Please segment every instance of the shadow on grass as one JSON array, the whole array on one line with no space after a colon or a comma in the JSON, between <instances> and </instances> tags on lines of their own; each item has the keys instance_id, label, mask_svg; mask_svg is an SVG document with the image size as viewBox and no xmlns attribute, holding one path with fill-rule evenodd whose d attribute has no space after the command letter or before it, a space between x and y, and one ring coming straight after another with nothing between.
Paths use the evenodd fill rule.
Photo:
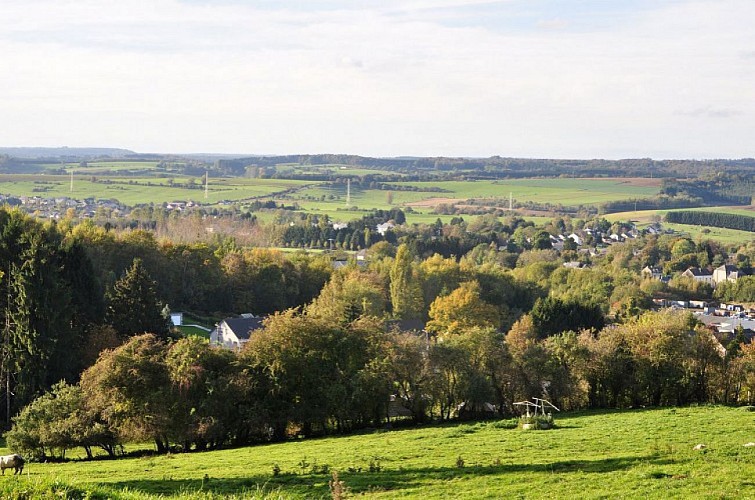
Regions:
<instances>
[{"instance_id":1,"label":"shadow on grass","mask_svg":"<svg viewBox=\"0 0 755 500\"><path fill-rule=\"evenodd\" d=\"M423 467L371 472L357 472L339 471L340 478L353 493L373 491L393 491L420 486L429 482L440 482L452 479L526 473L540 473L557 474L581 471L587 473L606 473L627 470L642 462L658 465L665 465L669 461L655 455L618 457L593 460L569 460L535 464L508 464L460 467ZM237 494L251 491L260 492L280 492L311 497L325 497L329 495L328 483L331 475L315 474L293 474L286 473L276 476L251 476L244 478L209 478L192 480L188 479L134 480L103 484L108 487L168 496L183 493L201 491L219 494Z\"/></svg>"}]
</instances>

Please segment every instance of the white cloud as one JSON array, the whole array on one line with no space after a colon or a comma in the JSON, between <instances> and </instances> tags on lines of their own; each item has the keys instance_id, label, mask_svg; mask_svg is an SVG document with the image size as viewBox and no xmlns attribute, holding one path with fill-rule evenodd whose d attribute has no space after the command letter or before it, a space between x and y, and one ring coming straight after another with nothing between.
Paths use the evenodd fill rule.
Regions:
<instances>
[{"instance_id":1,"label":"white cloud","mask_svg":"<svg viewBox=\"0 0 755 500\"><path fill-rule=\"evenodd\" d=\"M328 9L255 8L246 3L181 3L173 0L73 1L4 1L0 34L0 82L0 135L8 145L113 145L148 151L345 152L381 155L415 154L608 157L623 156L749 156L747 131L755 113L755 69L746 63L755 41L750 27L755 17L755 5L745 0L721 2L677 2L649 11L637 10L616 29L569 30L572 21L556 15L541 15L540 30L535 21L529 29L489 29L483 22L451 27L426 14L433 8L453 9L492 5L513 13L524 8L520 2L441 1L385 2L357 10L347 2Z\"/></svg>"}]
</instances>

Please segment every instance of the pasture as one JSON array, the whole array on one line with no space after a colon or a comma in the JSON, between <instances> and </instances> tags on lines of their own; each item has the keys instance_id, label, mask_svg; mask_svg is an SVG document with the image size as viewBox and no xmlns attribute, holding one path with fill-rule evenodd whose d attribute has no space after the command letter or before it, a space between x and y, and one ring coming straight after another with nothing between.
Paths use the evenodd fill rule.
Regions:
<instances>
[{"instance_id":1,"label":"pasture","mask_svg":"<svg viewBox=\"0 0 755 500\"><path fill-rule=\"evenodd\" d=\"M49 168L63 168L68 174L72 171L76 174L97 174L113 172L117 172L121 174L126 174L130 172L145 172L158 170L158 162L154 161L101 161L97 162L88 162L84 165L77 163L70 163L59 165L49 165Z\"/></svg>"},{"instance_id":2,"label":"pasture","mask_svg":"<svg viewBox=\"0 0 755 500\"><path fill-rule=\"evenodd\" d=\"M31 175L1 174L0 179L0 193L15 196L39 196L44 198L65 197L80 199L90 198L101 199L115 199L127 205L131 205L177 201L191 201L213 204L226 200L233 201L273 196L279 193L309 185L306 181L267 179L227 178L210 179L207 199L205 199L203 180L197 178L176 176L166 177L122 177L110 176L94 181L91 175L74 175L73 190L70 177L63 175L47 175L43 176Z\"/></svg>"},{"instance_id":3,"label":"pasture","mask_svg":"<svg viewBox=\"0 0 755 500\"><path fill-rule=\"evenodd\" d=\"M77 164L49 164L48 168L62 168L73 171L73 190L70 175L12 174L0 174L0 193L13 196L68 197L78 199L115 199L127 205L189 200L210 205L225 201L233 202L254 199L280 197L288 203L296 202L306 211L331 212L347 208L346 184L330 185L321 181L237 178L210 178L208 197L205 198L203 177L185 176L157 171L156 162L125 162L93 162L82 168ZM394 184L398 189L362 189L355 182L352 186L349 206L367 210L411 206L419 213L428 213L440 203L450 203L472 199L485 199L506 206L510 192L516 202L530 202L569 206L596 204L607 201L655 195L658 188L647 179L609 179L540 178L499 181L453 181L399 182ZM329 166L323 172L339 172L345 175L366 174L369 170Z\"/></svg>"},{"instance_id":4,"label":"pasture","mask_svg":"<svg viewBox=\"0 0 755 500\"><path fill-rule=\"evenodd\" d=\"M442 196L461 199L482 198L499 198L507 201L510 193L514 201L559 204L566 206L592 205L604 202L653 196L658 193L659 187L650 182L643 182L651 179L640 179L608 178L604 179L588 178L534 178L532 179L521 179L490 181L460 181L412 183L396 183L396 185L412 186L420 188L427 187L439 187L445 190Z\"/></svg>"},{"instance_id":5,"label":"pasture","mask_svg":"<svg viewBox=\"0 0 755 500\"><path fill-rule=\"evenodd\" d=\"M696 241L708 239L728 243L738 244L745 243L755 240L755 233L731 229L693 225L675 224L664 222L663 219L668 210L647 210L634 212L623 212L604 215L603 217L610 221L635 221L639 227L644 227L656 220L660 221L663 227L688 236ZM685 209L690 210L737 214L755 216L755 206L720 206L718 207L708 207Z\"/></svg>"},{"instance_id":6,"label":"pasture","mask_svg":"<svg viewBox=\"0 0 755 500\"><path fill-rule=\"evenodd\" d=\"M438 218L431 213L433 208L441 204L452 204L474 199L494 203L503 208L507 207L510 193L515 202L547 203L566 206L595 205L603 202L655 196L659 185L654 179L631 179L614 178L608 179L538 178L500 181L452 181L398 182L391 185L405 188L420 189L416 191L396 189L361 189L355 185L351 186L350 206L362 209L389 209L395 207L412 207L416 214L407 214L408 222L430 222ZM347 194L345 185L327 186L320 184L312 184L288 195L289 199L299 204L303 210L327 214L338 220L344 220ZM341 213L334 216L334 210Z\"/></svg>"},{"instance_id":7,"label":"pasture","mask_svg":"<svg viewBox=\"0 0 755 500\"><path fill-rule=\"evenodd\" d=\"M577 412L556 415L557 428L546 431L521 431L510 420L454 424L387 431L373 431L351 436L303 440L220 451L48 464L28 463L22 477L0 477L0 496L21 498L20 492L68 492L69 497L143 499L161 497L223 498L229 496L249 498L326 498L330 495L328 482L334 469L352 494L372 498L679 498L748 498L755 492L755 447L742 446L755 440L755 413L744 408L704 406L699 407ZM699 443L707 445L703 451L692 450Z\"/></svg>"}]
</instances>

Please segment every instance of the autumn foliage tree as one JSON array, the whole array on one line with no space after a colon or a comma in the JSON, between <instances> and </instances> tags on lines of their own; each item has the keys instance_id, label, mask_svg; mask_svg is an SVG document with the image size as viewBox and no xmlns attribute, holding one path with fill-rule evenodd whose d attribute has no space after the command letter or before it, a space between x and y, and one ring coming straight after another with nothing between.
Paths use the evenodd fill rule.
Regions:
<instances>
[{"instance_id":1,"label":"autumn foliage tree","mask_svg":"<svg viewBox=\"0 0 755 500\"><path fill-rule=\"evenodd\" d=\"M167 451L173 429L172 425L176 420L174 410L177 402L171 387L171 380L165 358L166 354L165 346L154 334L143 334L132 338L119 348L104 353L96 364L82 374L81 387L88 404L111 428L115 429L120 439L141 441L148 440L154 441L158 451Z\"/></svg>"},{"instance_id":2,"label":"autumn foliage tree","mask_svg":"<svg viewBox=\"0 0 755 500\"><path fill-rule=\"evenodd\" d=\"M422 317L423 313L423 300L421 286L416 272L413 268L412 256L409 247L405 244L401 244L398 249L390 273L390 294L393 313L394 317L401 319L414 319Z\"/></svg>"},{"instance_id":3,"label":"autumn foliage tree","mask_svg":"<svg viewBox=\"0 0 755 500\"><path fill-rule=\"evenodd\" d=\"M496 327L500 324L498 310L492 305L484 301L480 296L480 285L475 281L462 283L456 290L445 296L438 297L430 306L430 321L426 324L427 329L440 335L453 334L459 334L475 327Z\"/></svg>"}]
</instances>

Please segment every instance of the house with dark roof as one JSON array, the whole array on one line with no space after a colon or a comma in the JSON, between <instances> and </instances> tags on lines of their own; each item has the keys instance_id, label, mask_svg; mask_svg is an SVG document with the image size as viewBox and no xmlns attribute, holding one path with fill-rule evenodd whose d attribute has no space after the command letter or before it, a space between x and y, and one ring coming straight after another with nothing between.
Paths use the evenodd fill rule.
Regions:
<instances>
[{"instance_id":1,"label":"house with dark roof","mask_svg":"<svg viewBox=\"0 0 755 500\"><path fill-rule=\"evenodd\" d=\"M659 280L663 277L663 273L660 267L654 266L647 266L641 270L642 278L660 279Z\"/></svg>"},{"instance_id":2,"label":"house with dark roof","mask_svg":"<svg viewBox=\"0 0 755 500\"><path fill-rule=\"evenodd\" d=\"M691 278L695 281L706 283L712 286L714 285L713 276L711 272L706 269L701 268L697 267L691 267L682 273L682 276Z\"/></svg>"},{"instance_id":3,"label":"house with dark roof","mask_svg":"<svg viewBox=\"0 0 755 500\"><path fill-rule=\"evenodd\" d=\"M218 323L212 331L210 335L210 344L230 349L238 350L249 340L253 332L262 328L264 318L255 316L250 314L245 314L240 317L234 318L227 318Z\"/></svg>"},{"instance_id":4,"label":"house with dark roof","mask_svg":"<svg viewBox=\"0 0 755 500\"><path fill-rule=\"evenodd\" d=\"M402 332L421 333L425 333L425 322L419 319L395 319L386 321L386 328L389 330L393 330Z\"/></svg>"}]
</instances>

